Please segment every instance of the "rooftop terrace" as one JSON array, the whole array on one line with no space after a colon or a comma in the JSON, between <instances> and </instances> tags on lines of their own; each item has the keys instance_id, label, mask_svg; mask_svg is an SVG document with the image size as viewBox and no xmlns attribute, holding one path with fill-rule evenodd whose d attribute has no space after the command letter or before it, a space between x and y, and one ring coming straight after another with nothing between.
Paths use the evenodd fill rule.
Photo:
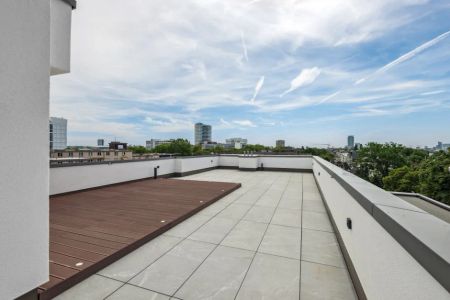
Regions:
<instances>
[{"instance_id":1,"label":"rooftop terrace","mask_svg":"<svg viewBox=\"0 0 450 300\"><path fill-rule=\"evenodd\" d=\"M173 296L180 299L300 299L355 299L356 295L332 226L313 176L309 173L275 172L243 172L236 170L214 170L182 178L191 180L240 182L242 187L191 217L182 223L62 294L57 299L168 299Z\"/></svg>"},{"instance_id":2,"label":"rooftop terrace","mask_svg":"<svg viewBox=\"0 0 450 300\"><path fill-rule=\"evenodd\" d=\"M146 242L154 238L208 205L239 187L237 183L229 183L194 181L182 181L166 179L159 179L153 180L147 179L143 180L55 196L50 199L50 250L49 254L50 262L50 280L39 287L40 293L38 297L42 300L51 298L91 275L137 248Z\"/></svg>"},{"instance_id":3,"label":"rooftop terrace","mask_svg":"<svg viewBox=\"0 0 450 300\"><path fill-rule=\"evenodd\" d=\"M411 199L410 195L393 195L320 158L306 155L283 156L271 155L211 155L191 157L176 157L138 161L80 164L50 167L50 282L42 281L40 299L112 299L402 299L450 299L450 225L447 220L449 211L431 199ZM155 175L177 179L151 179Z\"/></svg>"}]
</instances>

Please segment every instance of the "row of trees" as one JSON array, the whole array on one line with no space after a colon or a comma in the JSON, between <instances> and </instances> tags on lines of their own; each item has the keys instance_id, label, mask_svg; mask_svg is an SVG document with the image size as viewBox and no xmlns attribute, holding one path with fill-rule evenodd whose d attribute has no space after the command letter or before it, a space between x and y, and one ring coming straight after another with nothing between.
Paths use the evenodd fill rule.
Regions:
<instances>
[{"instance_id":1,"label":"row of trees","mask_svg":"<svg viewBox=\"0 0 450 300\"><path fill-rule=\"evenodd\" d=\"M424 150L408 148L394 143L386 144L370 143L358 151L358 157L356 161L356 174L362 178L369 181L378 186L390 191L411 192L420 193L439 201L450 204L450 154L443 151L437 152L431 155Z\"/></svg>"},{"instance_id":2,"label":"row of trees","mask_svg":"<svg viewBox=\"0 0 450 300\"><path fill-rule=\"evenodd\" d=\"M450 154L442 151L430 155L424 150L408 148L398 144L392 143L386 144L370 143L357 151L357 159L354 167L356 175L378 186L391 191L414 192L420 193L442 202L450 204L450 174L449 170L450 162ZM259 152L264 151L283 152L287 149L265 147L261 145L247 145L241 149L228 149L218 146L213 149L203 150L200 145L191 145L187 139L176 139L172 143L160 145L151 151L142 146L132 146L128 148L135 153L142 154L154 152L159 153L169 153L182 156L210 154L211 153L238 154L246 152ZM289 152L297 154L309 154L321 157L329 161L333 161L334 154L325 149L303 147L298 149L289 149Z\"/></svg>"},{"instance_id":3,"label":"row of trees","mask_svg":"<svg viewBox=\"0 0 450 300\"><path fill-rule=\"evenodd\" d=\"M271 151L279 153L282 152L288 152L296 154L310 154L319 156L329 161L333 160L333 154L329 151L325 149L311 148L305 148L303 147L298 149L286 148L273 148L258 144L251 145L251 144L246 145L241 149L226 149L221 146L217 146L212 149L208 149L206 150L202 149L201 145L191 145L189 141L185 139L177 139L170 143L157 146L155 149L149 150L142 146L129 146L129 150L130 150L137 154L154 153L167 153L176 154L181 156L198 155L203 155L212 153L227 154L257 153L265 151Z\"/></svg>"},{"instance_id":4,"label":"row of trees","mask_svg":"<svg viewBox=\"0 0 450 300\"><path fill-rule=\"evenodd\" d=\"M143 146L130 146L127 148L137 154L156 153L165 153L176 154L182 156L188 156L193 154L194 148L187 139L176 139L170 143L158 145L155 149L150 150Z\"/></svg>"}]
</instances>

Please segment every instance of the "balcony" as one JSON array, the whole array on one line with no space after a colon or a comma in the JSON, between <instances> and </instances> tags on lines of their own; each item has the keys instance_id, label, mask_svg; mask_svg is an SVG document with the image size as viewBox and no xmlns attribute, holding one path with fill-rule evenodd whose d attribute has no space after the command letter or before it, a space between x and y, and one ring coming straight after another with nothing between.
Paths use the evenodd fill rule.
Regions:
<instances>
[{"instance_id":1,"label":"balcony","mask_svg":"<svg viewBox=\"0 0 450 300\"><path fill-rule=\"evenodd\" d=\"M147 178L150 183L156 167L159 176L180 177L169 181L185 180L238 183L243 186L201 210L197 211L184 221L104 268L99 268L86 279L59 295L56 299L101 299L150 298L207 299L211 298L230 299L378 299L448 299L449 281L450 226L448 222L317 157L305 156L248 156L225 155L197 157L171 158L145 161L102 163L50 168L50 194L74 192L72 196L78 195L78 191L113 184L119 192L121 186L116 183Z\"/></svg>"}]
</instances>

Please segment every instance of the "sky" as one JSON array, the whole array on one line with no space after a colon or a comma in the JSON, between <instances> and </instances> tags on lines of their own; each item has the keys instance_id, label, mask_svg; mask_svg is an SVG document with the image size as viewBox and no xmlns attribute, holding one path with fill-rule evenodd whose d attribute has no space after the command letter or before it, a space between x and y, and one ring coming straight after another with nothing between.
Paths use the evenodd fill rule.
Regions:
<instances>
[{"instance_id":1,"label":"sky","mask_svg":"<svg viewBox=\"0 0 450 300\"><path fill-rule=\"evenodd\" d=\"M446 0L381 0L373 1L351 0L330 1L310 0L151 0L78 0L72 15L71 73L51 77L50 115L68 119L68 145L95 145L98 138L121 141L141 146L151 138L185 138L193 142L195 122L200 122L212 125L213 140L219 142L231 137L246 137L249 142L274 146L276 139L285 139L287 145L317 147L346 145L347 135L355 135L355 142L395 142L410 146L434 146L439 141L450 142L450 2Z\"/></svg>"}]
</instances>

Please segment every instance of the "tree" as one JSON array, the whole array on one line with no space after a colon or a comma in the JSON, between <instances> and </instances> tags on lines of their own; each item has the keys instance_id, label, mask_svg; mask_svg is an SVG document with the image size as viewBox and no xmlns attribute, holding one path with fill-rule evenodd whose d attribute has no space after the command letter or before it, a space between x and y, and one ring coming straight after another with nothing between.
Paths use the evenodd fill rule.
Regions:
<instances>
[{"instance_id":1,"label":"tree","mask_svg":"<svg viewBox=\"0 0 450 300\"><path fill-rule=\"evenodd\" d=\"M417 171L412 168L408 166L402 166L404 167L396 168L389 172L389 175L383 178L383 187L385 190L403 192L411 192L418 191L419 175Z\"/></svg>"},{"instance_id":2,"label":"tree","mask_svg":"<svg viewBox=\"0 0 450 300\"><path fill-rule=\"evenodd\" d=\"M192 147L190 143L187 139L176 139L169 144L169 153L178 154L182 156L187 156L192 155Z\"/></svg>"},{"instance_id":3,"label":"tree","mask_svg":"<svg viewBox=\"0 0 450 300\"><path fill-rule=\"evenodd\" d=\"M192 149L193 155L201 155L203 154L203 150L201 146L202 145L194 145Z\"/></svg>"},{"instance_id":4,"label":"tree","mask_svg":"<svg viewBox=\"0 0 450 300\"><path fill-rule=\"evenodd\" d=\"M216 146L213 151L215 152L213 153L223 153L225 150L223 146Z\"/></svg>"},{"instance_id":5,"label":"tree","mask_svg":"<svg viewBox=\"0 0 450 300\"><path fill-rule=\"evenodd\" d=\"M419 178L418 191L423 194L434 199L445 203L450 204L450 154L443 151L439 151L421 163L418 169Z\"/></svg>"},{"instance_id":6,"label":"tree","mask_svg":"<svg viewBox=\"0 0 450 300\"><path fill-rule=\"evenodd\" d=\"M443 151L435 153L431 156L424 150L408 148L401 145L392 143L388 144L370 143L358 151L358 157L356 163L356 174L361 177L385 189L385 190L407 192L416 192L422 194L439 201L450 204L450 174L449 170L450 162L450 154Z\"/></svg>"},{"instance_id":7,"label":"tree","mask_svg":"<svg viewBox=\"0 0 450 300\"><path fill-rule=\"evenodd\" d=\"M154 152L159 153L171 153L169 149L170 145L168 144L161 144L157 146L153 149Z\"/></svg>"},{"instance_id":8,"label":"tree","mask_svg":"<svg viewBox=\"0 0 450 300\"><path fill-rule=\"evenodd\" d=\"M404 152L405 147L401 145L393 143L380 144L378 143L371 143L357 151L358 156L356 162L357 169L356 174L362 178L380 187L383 187L383 177L388 176L390 171L405 165L407 161Z\"/></svg>"},{"instance_id":9,"label":"tree","mask_svg":"<svg viewBox=\"0 0 450 300\"><path fill-rule=\"evenodd\" d=\"M149 152L151 151L147 150L144 146L139 146L135 145L137 146L129 146L128 149L129 150L133 152L133 153L140 154L144 154Z\"/></svg>"},{"instance_id":10,"label":"tree","mask_svg":"<svg viewBox=\"0 0 450 300\"><path fill-rule=\"evenodd\" d=\"M307 147L307 148L302 147L302 148L297 150L297 153L300 154L309 154L314 156L318 156L328 161L333 161L334 159L334 154L328 150L327 149L315 148L311 148Z\"/></svg>"},{"instance_id":11,"label":"tree","mask_svg":"<svg viewBox=\"0 0 450 300\"><path fill-rule=\"evenodd\" d=\"M265 147L264 145L256 144L254 145L250 144L246 144L242 149L242 151L259 152L263 151L261 150L265 150L269 147Z\"/></svg>"}]
</instances>

